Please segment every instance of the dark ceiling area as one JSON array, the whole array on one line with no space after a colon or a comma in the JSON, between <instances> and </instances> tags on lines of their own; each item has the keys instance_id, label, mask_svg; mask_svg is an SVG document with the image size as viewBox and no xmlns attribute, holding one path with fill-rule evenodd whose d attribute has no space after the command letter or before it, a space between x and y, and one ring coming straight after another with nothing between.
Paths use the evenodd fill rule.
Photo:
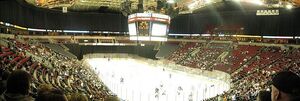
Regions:
<instances>
[{"instance_id":1,"label":"dark ceiling area","mask_svg":"<svg viewBox=\"0 0 300 101\"><path fill-rule=\"evenodd\" d=\"M110 10L112 10L117 11L115 10L121 11L129 5L129 9L133 11L138 9L139 8L139 4L142 4L143 9L148 10L149 7L159 8L159 6L169 6L176 8L180 8L180 12L182 13L187 12L193 12L194 10L198 10L203 8L207 6L214 6L221 2L235 2L241 4L242 8L244 3L249 3L270 8L283 8L290 5L293 7L299 7L300 3L300 0L23 0L25 1L29 4L38 7L42 8L55 9L63 7L68 7L70 11L96 11L100 8L104 7Z\"/></svg>"},{"instance_id":2,"label":"dark ceiling area","mask_svg":"<svg viewBox=\"0 0 300 101\"><path fill-rule=\"evenodd\" d=\"M15 0L8 0L6 1L1 1L0 5L0 21L7 22L12 24L26 27L30 28L51 29L56 30L60 30L64 29L69 30L90 30L105 31L124 32L128 31L127 26L127 17L123 16L122 14L106 13L88 13L72 12L64 13L60 11L55 10L51 10L43 8L39 8L32 6L28 5L25 3L19 2Z\"/></svg>"},{"instance_id":3,"label":"dark ceiling area","mask_svg":"<svg viewBox=\"0 0 300 101\"><path fill-rule=\"evenodd\" d=\"M21 0L32 6L60 11L62 11L64 7L66 11L71 12L106 13L118 13L127 16L134 13L141 12L152 12L164 14L171 16L173 18L180 14L203 13L203 11L207 11L211 12L218 11L235 11L239 9L245 12L248 10L252 10L264 8L267 9L275 9L286 8L290 9L299 7L299 0Z\"/></svg>"}]
</instances>

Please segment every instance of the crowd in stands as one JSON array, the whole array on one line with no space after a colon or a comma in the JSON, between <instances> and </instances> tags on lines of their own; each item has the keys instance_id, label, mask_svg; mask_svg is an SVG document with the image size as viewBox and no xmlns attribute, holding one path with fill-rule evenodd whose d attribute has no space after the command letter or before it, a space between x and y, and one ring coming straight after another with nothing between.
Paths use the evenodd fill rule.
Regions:
<instances>
[{"instance_id":1,"label":"crowd in stands","mask_svg":"<svg viewBox=\"0 0 300 101\"><path fill-rule=\"evenodd\" d=\"M99 79L95 72L94 72L84 65L79 60L66 57L47 48L43 44L39 43L34 43L22 41L15 39L0 39L8 44L1 44L0 53L0 76L1 82L0 86L1 100L8 101L20 101L15 99L25 99L21 101L31 101L35 100L40 101L86 101L90 100L95 101L102 101L108 98L112 95L103 83Z\"/></svg>"},{"instance_id":2,"label":"crowd in stands","mask_svg":"<svg viewBox=\"0 0 300 101\"><path fill-rule=\"evenodd\" d=\"M237 101L252 101L256 100L258 96L260 91L271 91L271 85L269 81L272 81L272 75L282 71L291 71L296 74L300 75L300 49L291 47L269 46L242 45L238 45L234 43L230 44L226 43L221 44L203 43L181 43L180 47L169 56L167 59L181 65L207 70L220 70L231 74L231 81L232 85L231 89L223 94L213 98L206 100L209 101L225 101L222 99ZM220 47L222 48L217 48L216 46Z\"/></svg>"},{"instance_id":3,"label":"crowd in stands","mask_svg":"<svg viewBox=\"0 0 300 101\"><path fill-rule=\"evenodd\" d=\"M230 45L228 44L210 43L180 43L179 45L179 49L175 50L167 59L181 65L196 68L200 68L206 70L212 70L214 66L217 63L223 61L225 61L222 56L226 54L222 53L224 52L231 47L228 46Z\"/></svg>"},{"instance_id":4,"label":"crowd in stands","mask_svg":"<svg viewBox=\"0 0 300 101\"><path fill-rule=\"evenodd\" d=\"M31 101L35 100L40 101L85 101L89 100L98 101L102 101L106 99L115 99L110 92L94 72L82 64L79 60L64 56L44 46L43 44L31 41L27 42L15 39L0 39L8 44L0 44L0 55L0 101L18 101L21 99L25 99L22 101ZM180 47L171 54L167 59L181 65L207 70L215 70L215 69L230 73L232 77L231 81L232 85L231 89L223 94L207 100L208 101L221 101L225 99L227 100L240 101L253 101L259 99L266 99L271 90L277 88L279 93L282 91L285 92L279 96L286 94L293 94L296 92L289 92L287 87L281 84L285 84L291 87L299 82L290 83L276 78L283 71L290 71L300 76L300 49L298 48L283 46L269 46L241 45L234 43L213 43L209 42L197 43L193 42L187 43L184 42L179 45Z\"/></svg>"},{"instance_id":5,"label":"crowd in stands","mask_svg":"<svg viewBox=\"0 0 300 101\"><path fill-rule=\"evenodd\" d=\"M189 53L195 49L196 49L197 46L201 45L201 43L180 43L179 46L180 48L178 50L174 51L174 53L169 56L168 59L176 63L178 63L188 55L188 53Z\"/></svg>"},{"instance_id":6,"label":"crowd in stands","mask_svg":"<svg viewBox=\"0 0 300 101\"><path fill-rule=\"evenodd\" d=\"M202 47L199 47L195 50L183 60L181 64L187 66L191 67L204 69L208 70L212 70L214 68L211 68L213 64L217 61L219 60L217 59L227 47L229 45L225 44L209 43L211 44L207 44L206 46L202 44Z\"/></svg>"}]
</instances>

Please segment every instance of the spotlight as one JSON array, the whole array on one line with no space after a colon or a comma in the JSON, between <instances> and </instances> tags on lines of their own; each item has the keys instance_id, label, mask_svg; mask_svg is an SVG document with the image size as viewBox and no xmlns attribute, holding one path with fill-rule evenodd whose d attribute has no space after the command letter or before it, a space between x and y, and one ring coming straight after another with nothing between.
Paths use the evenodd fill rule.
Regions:
<instances>
[{"instance_id":1,"label":"spotlight","mask_svg":"<svg viewBox=\"0 0 300 101\"><path fill-rule=\"evenodd\" d=\"M287 5L286 6L287 9L292 9L294 7L290 4L289 4Z\"/></svg>"},{"instance_id":2,"label":"spotlight","mask_svg":"<svg viewBox=\"0 0 300 101\"><path fill-rule=\"evenodd\" d=\"M259 5L263 5L264 3L260 0L253 0L249 1L249 2Z\"/></svg>"},{"instance_id":3,"label":"spotlight","mask_svg":"<svg viewBox=\"0 0 300 101\"><path fill-rule=\"evenodd\" d=\"M174 4L176 2L173 0L168 0L167 3Z\"/></svg>"},{"instance_id":4,"label":"spotlight","mask_svg":"<svg viewBox=\"0 0 300 101\"><path fill-rule=\"evenodd\" d=\"M190 10L194 9L196 4L194 3L192 3L188 5L188 7Z\"/></svg>"},{"instance_id":5,"label":"spotlight","mask_svg":"<svg viewBox=\"0 0 300 101\"><path fill-rule=\"evenodd\" d=\"M212 0L205 0L205 3L208 4L212 2Z\"/></svg>"}]
</instances>

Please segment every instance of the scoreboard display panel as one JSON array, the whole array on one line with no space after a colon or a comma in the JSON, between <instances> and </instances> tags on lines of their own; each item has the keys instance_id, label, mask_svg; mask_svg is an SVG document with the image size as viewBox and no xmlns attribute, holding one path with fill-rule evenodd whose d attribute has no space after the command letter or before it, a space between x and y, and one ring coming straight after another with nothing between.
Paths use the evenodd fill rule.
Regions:
<instances>
[{"instance_id":1,"label":"scoreboard display panel","mask_svg":"<svg viewBox=\"0 0 300 101\"><path fill-rule=\"evenodd\" d=\"M129 30L130 40L145 41L167 41L167 38L170 21L170 17L167 15L158 14L154 13L138 13L130 15L129 14L128 20L128 24Z\"/></svg>"},{"instance_id":2,"label":"scoreboard display panel","mask_svg":"<svg viewBox=\"0 0 300 101\"><path fill-rule=\"evenodd\" d=\"M167 31L168 32L167 28L169 27L165 24L159 23L153 23L152 25L152 29L151 30L152 36L166 36Z\"/></svg>"},{"instance_id":3,"label":"scoreboard display panel","mask_svg":"<svg viewBox=\"0 0 300 101\"><path fill-rule=\"evenodd\" d=\"M129 26L129 32L130 36L136 36L137 35L136 24L134 23L130 23Z\"/></svg>"},{"instance_id":4,"label":"scoreboard display panel","mask_svg":"<svg viewBox=\"0 0 300 101\"><path fill-rule=\"evenodd\" d=\"M150 26L150 22L148 21L140 21L136 22L138 23L138 28L139 36L149 36L150 32L149 34Z\"/></svg>"}]
</instances>

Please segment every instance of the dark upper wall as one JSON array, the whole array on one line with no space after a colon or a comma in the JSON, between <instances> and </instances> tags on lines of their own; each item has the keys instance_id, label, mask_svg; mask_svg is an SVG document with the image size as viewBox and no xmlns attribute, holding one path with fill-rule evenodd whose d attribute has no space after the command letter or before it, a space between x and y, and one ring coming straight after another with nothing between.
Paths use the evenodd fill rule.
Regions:
<instances>
[{"instance_id":1,"label":"dark upper wall","mask_svg":"<svg viewBox=\"0 0 300 101\"><path fill-rule=\"evenodd\" d=\"M154 45L136 46L89 46L74 44L66 44L64 45L70 49L69 51L75 55L76 55L78 59L82 59L84 54L99 53L123 53L134 54L143 57L152 59L156 59L155 56L158 51L154 50Z\"/></svg>"},{"instance_id":2,"label":"dark upper wall","mask_svg":"<svg viewBox=\"0 0 300 101\"><path fill-rule=\"evenodd\" d=\"M8 22L14 24L22 26L34 28L53 29L62 29L85 30L94 30L113 31L117 31L121 32L128 31L127 26L127 18L121 14L103 13L80 13L76 12L62 13L61 11L57 11L46 9L34 7L23 2L25 1L21 0L6 0L4 1L0 1L0 21Z\"/></svg>"},{"instance_id":3,"label":"dark upper wall","mask_svg":"<svg viewBox=\"0 0 300 101\"><path fill-rule=\"evenodd\" d=\"M206 33L212 28L224 25L225 26L239 26L244 28L244 32L245 34L256 35L285 35L283 36L291 35L291 36L300 34L300 28L299 30L300 22L299 24L300 17L299 12L295 13L290 13L282 14L278 16L257 16L253 13L243 14L225 14L217 16L212 14L202 15L204 14L197 14L181 15L173 19L172 20L170 28L170 33L199 33L201 34Z\"/></svg>"},{"instance_id":4,"label":"dark upper wall","mask_svg":"<svg viewBox=\"0 0 300 101\"><path fill-rule=\"evenodd\" d=\"M300 8L289 10L284 8L280 10L280 16L256 16L256 10L264 10L269 8L265 8L251 4L243 4L245 5L236 4L233 2L222 2L213 6L208 6L202 9L195 11L194 14L179 15L177 18L172 19L170 27L170 33L206 33L213 28L221 26L239 26L244 28L243 32L246 34L255 35L289 35L291 36L300 34L300 28L299 30L300 22Z\"/></svg>"}]
</instances>

